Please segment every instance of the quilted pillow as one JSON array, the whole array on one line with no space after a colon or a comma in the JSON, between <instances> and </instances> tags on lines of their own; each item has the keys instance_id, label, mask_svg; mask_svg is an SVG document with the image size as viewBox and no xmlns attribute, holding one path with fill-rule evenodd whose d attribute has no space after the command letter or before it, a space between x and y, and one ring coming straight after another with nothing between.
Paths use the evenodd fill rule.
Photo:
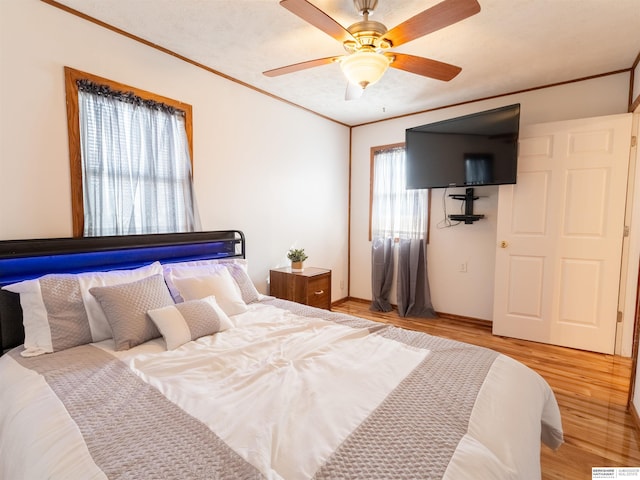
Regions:
<instances>
[{"instance_id":1,"label":"quilted pillow","mask_svg":"<svg viewBox=\"0 0 640 480\"><path fill-rule=\"evenodd\" d=\"M187 277L180 278L172 277L173 282L182 297L185 301L199 299L212 295L215 296L217 302L224 312L230 316L245 312L249 310L242 298L238 288L228 270L224 268L205 276Z\"/></svg>"},{"instance_id":2,"label":"quilted pillow","mask_svg":"<svg viewBox=\"0 0 640 480\"><path fill-rule=\"evenodd\" d=\"M89 289L95 286L102 286L130 282L156 274L162 273L162 267L158 261L148 266L130 270L117 270L102 272L89 272L77 274L51 274L35 279L4 286L3 289L19 294L23 315L25 338L23 356L34 356L62 350L76 346L112 338L111 328L97 300L89 293Z\"/></svg>"},{"instance_id":3,"label":"quilted pillow","mask_svg":"<svg viewBox=\"0 0 640 480\"><path fill-rule=\"evenodd\" d=\"M95 287L90 289L90 293L97 299L101 306L111 327L116 350L126 350L152 339L160 336L160 332L146 313L150 310L175 304L167 288L162 275L159 274L129 283L104 287Z\"/></svg>"},{"instance_id":4,"label":"quilted pillow","mask_svg":"<svg viewBox=\"0 0 640 480\"><path fill-rule=\"evenodd\" d=\"M231 328L232 324L229 318L219 306L212 295L199 300L194 300L148 311L148 314L163 336L167 345L167 349L172 350L190 341Z\"/></svg>"}]
</instances>

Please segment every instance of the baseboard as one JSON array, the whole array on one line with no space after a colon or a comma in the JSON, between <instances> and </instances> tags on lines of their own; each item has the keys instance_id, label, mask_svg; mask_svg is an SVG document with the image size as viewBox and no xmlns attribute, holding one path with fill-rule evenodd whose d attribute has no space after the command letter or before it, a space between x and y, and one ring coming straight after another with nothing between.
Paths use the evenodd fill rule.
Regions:
<instances>
[{"instance_id":1,"label":"baseboard","mask_svg":"<svg viewBox=\"0 0 640 480\"><path fill-rule=\"evenodd\" d=\"M470 317L446 313L447 312L440 312L436 311L437 315L441 318L444 318L449 320L453 320L457 322L463 322L484 327L490 329L492 328L492 321ZM350 301L366 304L370 304L371 300L354 297L346 297L332 303L332 305L338 305ZM397 305L391 304L392 308L397 311Z\"/></svg>"},{"instance_id":2,"label":"baseboard","mask_svg":"<svg viewBox=\"0 0 640 480\"><path fill-rule=\"evenodd\" d=\"M332 307L335 306L342 304L353 299L349 297L344 297L342 298L332 302L331 305Z\"/></svg>"},{"instance_id":3,"label":"baseboard","mask_svg":"<svg viewBox=\"0 0 640 480\"><path fill-rule=\"evenodd\" d=\"M351 301L360 303L364 303L366 304L371 303L371 300L368 300L355 297L350 297L348 296L336 301L337 302L333 302L333 304L339 304L344 303L348 301Z\"/></svg>"},{"instance_id":4,"label":"baseboard","mask_svg":"<svg viewBox=\"0 0 640 480\"><path fill-rule=\"evenodd\" d=\"M492 329L492 321L488 320L471 317L463 316L441 312L436 311L439 317L461 322L482 326L489 329Z\"/></svg>"}]
</instances>

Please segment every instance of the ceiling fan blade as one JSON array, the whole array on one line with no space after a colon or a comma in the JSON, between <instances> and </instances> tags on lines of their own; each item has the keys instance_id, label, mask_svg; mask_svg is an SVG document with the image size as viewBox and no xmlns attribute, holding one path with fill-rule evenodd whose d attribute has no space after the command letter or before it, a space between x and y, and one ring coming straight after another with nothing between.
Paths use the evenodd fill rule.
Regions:
<instances>
[{"instance_id":1,"label":"ceiling fan blade","mask_svg":"<svg viewBox=\"0 0 640 480\"><path fill-rule=\"evenodd\" d=\"M356 100L360 98L363 94L364 90L361 86L354 84L348 81L345 94L345 100L347 101Z\"/></svg>"},{"instance_id":2,"label":"ceiling fan blade","mask_svg":"<svg viewBox=\"0 0 640 480\"><path fill-rule=\"evenodd\" d=\"M263 72L264 75L271 77L287 74L314 67L332 63L338 60L341 56L333 56L298 63L270 70Z\"/></svg>"},{"instance_id":3,"label":"ceiling fan blade","mask_svg":"<svg viewBox=\"0 0 640 480\"><path fill-rule=\"evenodd\" d=\"M462 69L460 67L431 59L405 54L393 52L389 52L384 55L394 58L390 66L391 67L412 73L444 81L449 81L459 74Z\"/></svg>"},{"instance_id":4,"label":"ceiling fan blade","mask_svg":"<svg viewBox=\"0 0 640 480\"><path fill-rule=\"evenodd\" d=\"M390 41L394 47L405 43L453 24L471 16L479 12L481 8L477 0L445 0L420 13L391 29L383 37Z\"/></svg>"},{"instance_id":5,"label":"ceiling fan blade","mask_svg":"<svg viewBox=\"0 0 640 480\"><path fill-rule=\"evenodd\" d=\"M341 42L349 40L355 40L353 36L341 25L321 10L316 7L312 4L305 0L281 0L280 5L287 9L302 19Z\"/></svg>"}]
</instances>

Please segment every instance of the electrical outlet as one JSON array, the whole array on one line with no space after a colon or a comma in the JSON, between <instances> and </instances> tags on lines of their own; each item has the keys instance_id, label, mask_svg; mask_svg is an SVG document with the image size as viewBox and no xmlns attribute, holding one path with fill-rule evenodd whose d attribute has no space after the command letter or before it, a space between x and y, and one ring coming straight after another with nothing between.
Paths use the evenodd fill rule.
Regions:
<instances>
[{"instance_id":1,"label":"electrical outlet","mask_svg":"<svg viewBox=\"0 0 640 480\"><path fill-rule=\"evenodd\" d=\"M458 266L458 271L461 273L467 273L467 263L466 261L461 263Z\"/></svg>"},{"instance_id":2,"label":"electrical outlet","mask_svg":"<svg viewBox=\"0 0 640 480\"><path fill-rule=\"evenodd\" d=\"M344 280L340 280L340 290L344 290Z\"/></svg>"}]
</instances>

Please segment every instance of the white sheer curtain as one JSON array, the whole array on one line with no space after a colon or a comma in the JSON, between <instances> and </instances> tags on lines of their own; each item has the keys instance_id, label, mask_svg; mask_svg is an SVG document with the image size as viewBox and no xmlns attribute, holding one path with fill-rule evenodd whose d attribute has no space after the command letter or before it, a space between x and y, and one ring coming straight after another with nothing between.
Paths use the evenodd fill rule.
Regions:
<instances>
[{"instance_id":1,"label":"white sheer curtain","mask_svg":"<svg viewBox=\"0 0 640 480\"><path fill-rule=\"evenodd\" d=\"M388 238L426 238L428 215L428 190L407 190L405 175L405 151L404 146L376 152L374 156L372 215L372 237Z\"/></svg>"},{"instance_id":2,"label":"white sheer curtain","mask_svg":"<svg viewBox=\"0 0 640 480\"><path fill-rule=\"evenodd\" d=\"M190 156L183 115L168 109L120 98L81 89L79 93L79 105L84 207L84 236L90 236L182 232L200 230L200 224L192 181Z\"/></svg>"},{"instance_id":3,"label":"white sheer curtain","mask_svg":"<svg viewBox=\"0 0 640 480\"><path fill-rule=\"evenodd\" d=\"M407 190L405 168L406 162L404 146L375 152L373 174L372 221L372 303L370 309L376 311L390 311L389 295L391 288L393 273L393 260L392 245L398 240L397 297L398 314L403 317L411 316L416 317L431 318L438 317L432 306L427 271L426 244L428 217L428 190Z\"/></svg>"}]
</instances>

